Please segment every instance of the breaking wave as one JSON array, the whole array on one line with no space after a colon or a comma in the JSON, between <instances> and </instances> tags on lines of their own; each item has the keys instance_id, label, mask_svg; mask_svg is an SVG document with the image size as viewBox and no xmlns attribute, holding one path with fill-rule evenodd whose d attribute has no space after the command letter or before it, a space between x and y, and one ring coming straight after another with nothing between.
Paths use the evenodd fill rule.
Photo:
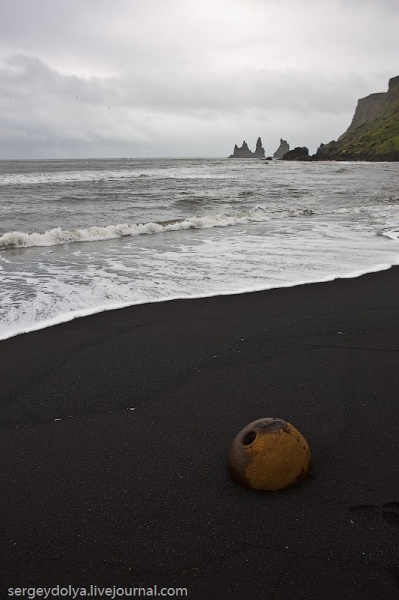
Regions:
<instances>
[{"instance_id":1,"label":"breaking wave","mask_svg":"<svg viewBox=\"0 0 399 600\"><path fill-rule=\"evenodd\" d=\"M225 227L254 222L264 222L269 220L272 216L259 206L255 210L226 214L216 214L209 216L196 216L185 219L178 219L165 221L134 224L123 224L103 226L92 226L87 228L67 229L57 227L44 232L26 232L16 231L8 232L0 236L0 250L38 246L40 247L51 246L76 242L97 241L111 239L115 239L120 237L157 234L172 231L221 227ZM313 214L313 211L306 209L285 211L285 216L293 217ZM282 217L281 212L277 212L275 216Z\"/></svg>"}]
</instances>

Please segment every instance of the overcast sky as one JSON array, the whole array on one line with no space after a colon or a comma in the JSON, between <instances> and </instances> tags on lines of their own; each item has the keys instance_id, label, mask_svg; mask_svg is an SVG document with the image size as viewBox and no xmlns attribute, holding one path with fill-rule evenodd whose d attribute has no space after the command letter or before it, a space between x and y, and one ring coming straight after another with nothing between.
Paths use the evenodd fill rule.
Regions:
<instances>
[{"instance_id":1,"label":"overcast sky","mask_svg":"<svg viewBox=\"0 0 399 600\"><path fill-rule=\"evenodd\" d=\"M17 0L0 0L0 158L72 158L91 157L226 156L245 139L252 150L259 135L268 155L278 148L280 138L286 139L291 146L307 146L313 154L319 145L337 138L350 124L358 99L371 93L387 91L388 79L399 74L399 0Z\"/></svg>"}]
</instances>

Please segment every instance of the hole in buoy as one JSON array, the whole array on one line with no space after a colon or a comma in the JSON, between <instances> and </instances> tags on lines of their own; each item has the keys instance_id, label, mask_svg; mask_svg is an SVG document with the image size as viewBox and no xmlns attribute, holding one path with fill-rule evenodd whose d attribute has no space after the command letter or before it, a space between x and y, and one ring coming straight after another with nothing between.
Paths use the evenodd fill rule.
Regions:
<instances>
[{"instance_id":1,"label":"hole in buoy","mask_svg":"<svg viewBox=\"0 0 399 600\"><path fill-rule=\"evenodd\" d=\"M249 431L244 435L242 439L242 443L244 446L248 446L249 445L254 441L256 437L256 433L253 431Z\"/></svg>"}]
</instances>

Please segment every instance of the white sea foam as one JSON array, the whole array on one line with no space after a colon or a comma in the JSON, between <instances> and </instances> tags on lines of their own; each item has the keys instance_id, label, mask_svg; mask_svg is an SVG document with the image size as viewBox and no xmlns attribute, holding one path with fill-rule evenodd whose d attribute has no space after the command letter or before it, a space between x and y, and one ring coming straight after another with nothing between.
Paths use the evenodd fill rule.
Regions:
<instances>
[{"instance_id":1,"label":"white sea foam","mask_svg":"<svg viewBox=\"0 0 399 600\"><path fill-rule=\"evenodd\" d=\"M136 177L145 176L145 174L137 173L131 173L124 171L105 171L101 172L93 170L94 171L73 171L67 172L61 171L53 173L40 173L36 172L27 174L21 173L11 174L3 176L0 180L0 186L22 186L44 184L56 184L60 183L64 184L78 182L97 182L126 179L133 179Z\"/></svg>"},{"instance_id":2,"label":"white sea foam","mask_svg":"<svg viewBox=\"0 0 399 600\"><path fill-rule=\"evenodd\" d=\"M166 222L154 222L139 224L123 224L103 226L95 226L81 229L65 230L60 227L54 228L43 233L14 231L3 234L0 238L0 249L31 247L35 246L42 247L75 242L94 241L112 239L127 236L148 235L172 231L218 227L226 227L244 223L265 221L270 218L263 212L259 210L232 214L218 214L210 216L201 216L180 220L174 220Z\"/></svg>"},{"instance_id":3,"label":"white sea foam","mask_svg":"<svg viewBox=\"0 0 399 600\"><path fill-rule=\"evenodd\" d=\"M221 290L200 294L184 293L176 295L140 300L133 302L111 302L105 305L94 306L84 309L77 309L59 313L55 316L42 320L37 321L35 318L29 324L15 323L15 327L7 327L5 331L0 332L0 340L5 340L15 336L40 330L49 327L72 321L76 319L108 311L121 309L142 304L153 303L161 303L175 300L208 298L213 297L256 292L279 288L287 288L300 286L310 284L328 282L343 278L347 279L352 278L356 278L370 273L388 270L394 265L399 263L399 260L391 264L387 263L371 266L367 269L352 271L353 272L332 275L289 282L281 282L277 284L264 285L232 290ZM26 320L27 315L24 315Z\"/></svg>"},{"instance_id":4,"label":"white sea foam","mask_svg":"<svg viewBox=\"0 0 399 600\"><path fill-rule=\"evenodd\" d=\"M393 240L398 241L399 241L399 230L393 230L391 231L385 231L381 234Z\"/></svg>"},{"instance_id":5,"label":"white sea foam","mask_svg":"<svg viewBox=\"0 0 399 600\"><path fill-rule=\"evenodd\" d=\"M154 222L134 224L123 224L103 226L96 226L67 230L60 227L53 228L43 233L14 231L8 232L0 236L0 251L14 248L43 247L79 242L107 240L115 239L120 237L157 234L167 232L194 229L205 229L217 227L228 227L248 223L265 222L272 218L296 217L313 215L315 211L308 209L292 209L283 211L267 212L264 207L258 206L253 210L230 213L222 213L205 216L195 216L185 219L170 220L162 222Z\"/></svg>"},{"instance_id":6,"label":"white sea foam","mask_svg":"<svg viewBox=\"0 0 399 600\"><path fill-rule=\"evenodd\" d=\"M1 213L0 262L0 339L31 331L94 313L130 305L175 299L225 295L332 280L338 277L355 277L368 272L385 269L398 262L399 220L395 177L397 166L347 164L339 173L335 164L311 164L277 163L266 169L256 162L206 161L133 161L128 170L120 163L95 163L95 168L65 161L65 173L56 173L59 163L12 166L17 172L43 169L41 174L26 174L7 187L8 204Z\"/></svg>"},{"instance_id":7,"label":"white sea foam","mask_svg":"<svg viewBox=\"0 0 399 600\"><path fill-rule=\"evenodd\" d=\"M217 227L228 227L248 223L265 222L271 219L291 218L316 215L316 211L308 208L300 208L272 210L267 206L257 205L253 209L226 213L221 213L199 216L194 216L184 219L173 219L165 221L141 223L94 226L83 228L65 229L61 227L56 227L43 232L10 231L0 235L0 251L15 248L43 247L80 242L108 240L129 236L149 235L181 230L198 229L205 229ZM363 213L369 214L373 211L373 207L355 207L353 208L340 208L333 210L319 210L317 214L338 215L355 215ZM387 231L382 234L396 239L399 232ZM386 218L386 212L378 205L374 210Z\"/></svg>"},{"instance_id":8,"label":"white sea foam","mask_svg":"<svg viewBox=\"0 0 399 600\"><path fill-rule=\"evenodd\" d=\"M0 339L71 320L78 317L132 305L183 298L194 298L241 293L333 280L339 277L356 277L365 273L387 269L398 262L397 244L380 236L371 237L363 232L356 232L349 239L345 226L330 228L328 223L299 220L288 222L285 235L273 221L256 223L249 232L247 227L219 231L215 230L180 231L174 238L151 238L152 243L143 245L137 238L128 238L123 245L110 242L99 246L94 255L91 246L84 246L75 253L65 247L44 251L36 250L29 256L36 261L36 268L30 272L24 268L23 254L8 255L14 262L3 260L4 269L0 274L0 287L5 311L0 332ZM22 268L17 269L19 260Z\"/></svg>"}]
</instances>

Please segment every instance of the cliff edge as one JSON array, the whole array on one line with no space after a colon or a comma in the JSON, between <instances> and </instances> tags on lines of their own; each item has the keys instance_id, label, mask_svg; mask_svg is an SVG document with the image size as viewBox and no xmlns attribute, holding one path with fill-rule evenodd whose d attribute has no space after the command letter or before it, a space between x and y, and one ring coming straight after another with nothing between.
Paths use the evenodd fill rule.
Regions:
<instances>
[{"instance_id":1,"label":"cliff edge","mask_svg":"<svg viewBox=\"0 0 399 600\"><path fill-rule=\"evenodd\" d=\"M380 161L399 161L399 75L389 80L388 92L372 94L359 100L351 124L345 133L339 137L337 141L333 141L325 145L321 144L313 158L317 160L357 160Z\"/></svg>"}]
</instances>

